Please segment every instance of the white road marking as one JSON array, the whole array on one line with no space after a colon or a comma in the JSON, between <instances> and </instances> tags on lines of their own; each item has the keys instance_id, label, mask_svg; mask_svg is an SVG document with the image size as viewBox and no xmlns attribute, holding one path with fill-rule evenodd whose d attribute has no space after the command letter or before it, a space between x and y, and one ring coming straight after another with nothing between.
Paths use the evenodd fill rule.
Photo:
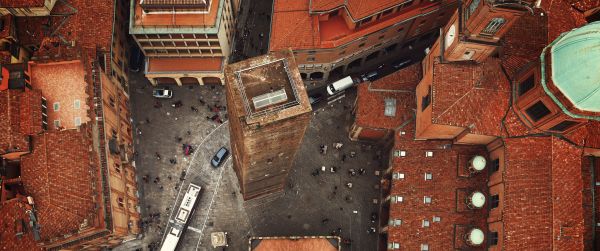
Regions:
<instances>
[{"instance_id":1,"label":"white road marking","mask_svg":"<svg viewBox=\"0 0 600 251\"><path fill-rule=\"evenodd\" d=\"M188 226L187 229L195 232L200 234L202 233L201 230L190 226Z\"/></svg>"},{"instance_id":2,"label":"white road marking","mask_svg":"<svg viewBox=\"0 0 600 251\"><path fill-rule=\"evenodd\" d=\"M215 191L213 193L206 217L205 218L200 231L200 236L197 243L195 250L198 250L198 248L201 242L203 236L203 232L206 226L207 221L209 217L212 207L215 198L219 188L221 179L222 178L223 172L225 169L225 167L231 158L231 154L226 161L221 167L219 178L215 187Z\"/></svg>"},{"instance_id":3,"label":"white road marking","mask_svg":"<svg viewBox=\"0 0 600 251\"><path fill-rule=\"evenodd\" d=\"M167 234L169 230L169 223L174 212L174 211L177 206L176 204L181 193L182 189L188 174L189 174L189 170L191 166L194 162L194 160L198 152L200 152L199 149L204 143L213 133L224 125L229 121L223 121L225 122L221 124L208 134L200 143L196 148L196 150L193 155L186 169L186 173L184 177L184 182L181 183L175 200L168 218L167 225L163 234L161 241L165 239Z\"/></svg>"}]
</instances>

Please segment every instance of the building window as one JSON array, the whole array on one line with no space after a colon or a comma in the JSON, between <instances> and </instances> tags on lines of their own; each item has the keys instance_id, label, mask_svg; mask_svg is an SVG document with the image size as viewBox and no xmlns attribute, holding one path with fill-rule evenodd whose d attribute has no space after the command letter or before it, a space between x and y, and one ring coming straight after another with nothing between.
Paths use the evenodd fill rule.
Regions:
<instances>
[{"instance_id":1,"label":"building window","mask_svg":"<svg viewBox=\"0 0 600 251\"><path fill-rule=\"evenodd\" d=\"M431 99L431 86L429 86L429 88L428 92L426 96L422 97L421 106L422 111L423 111L430 105Z\"/></svg>"},{"instance_id":2,"label":"building window","mask_svg":"<svg viewBox=\"0 0 600 251\"><path fill-rule=\"evenodd\" d=\"M519 96L521 96L533 88L535 84L534 80L534 76L533 74L519 84L518 91Z\"/></svg>"},{"instance_id":3,"label":"building window","mask_svg":"<svg viewBox=\"0 0 600 251\"><path fill-rule=\"evenodd\" d=\"M57 129L59 129L61 126L60 120L54 120L54 127Z\"/></svg>"},{"instance_id":4,"label":"building window","mask_svg":"<svg viewBox=\"0 0 600 251\"><path fill-rule=\"evenodd\" d=\"M308 57L307 60L309 62L314 62L315 61L315 57Z\"/></svg>"},{"instance_id":5,"label":"building window","mask_svg":"<svg viewBox=\"0 0 600 251\"><path fill-rule=\"evenodd\" d=\"M80 100L75 100L74 103L74 108L76 109L80 109L80 104L81 104Z\"/></svg>"},{"instance_id":6,"label":"building window","mask_svg":"<svg viewBox=\"0 0 600 251\"><path fill-rule=\"evenodd\" d=\"M578 124L578 122L567 120L565 120L561 122L548 129L552 131L563 132L569 129Z\"/></svg>"},{"instance_id":7,"label":"building window","mask_svg":"<svg viewBox=\"0 0 600 251\"><path fill-rule=\"evenodd\" d=\"M490 196L490 209L493 209L498 207L499 205L499 195L495 194L497 195L494 195Z\"/></svg>"},{"instance_id":8,"label":"building window","mask_svg":"<svg viewBox=\"0 0 600 251\"><path fill-rule=\"evenodd\" d=\"M115 101L113 97L109 97L109 103L111 107L114 107L115 105Z\"/></svg>"},{"instance_id":9,"label":"building window","mask_svg":"<svg viewBox=\"0 0 600 251\"><path fill-rule=\"evenodd\" d=\"M123 198L119 197L118 200L118 204L120 207L124 207L124 202Z\"/></svg>"},{"instance_id":10,"label":"building window","mask_svg":"<svg viewBox=\"0 0 600 251\"><path fill-rule=\"evenodd\" d=\"M544 105L542 101L538 101L538 102L526 109L526 112L529 117L535 122L539 121L541 119L546 116L550 114L550 110Z\"/></svg>"},{"instance_id":11,"label":"building window","mask_svg":"<svg viewBox=\"0 0 600 251\"><path fill-rule=\"evenodd\" d=\"M492 159L490 170L489 168L490 175L494 173L499 170L499 166L500 162L499 159L494 159L493 161Z\"/></svg>"},{"instance_id":12,"label":"building window","mask_svg":"<svg viewBox=\"0 0 600 251\"><path fill-rule=\"evenodd\" d=\"M81 124L81 117L76 117L75 116L74 121L75 126L80 126Z\"/></svg>"},{"instance_id":13,"label":"building window","mask_svg":"<svg viewBox=\"0 0 600 251\"><path fill-rule=\"evenodd\" d=\"M488 246L494 246L498 244L498 232L489 232L488 235Z\"/></svg>"},{"instance_id":14,"label":"building window","mask_svg":"<svg viewBox=\"0 0 600 251\"><path fill-rule=\"evenodd\" d=\"M357 46L360 48L365 46L365 43L362 43Z\"/></svg>"},{"instance_id":15,"label":"building window","mask_svg":"<svg viewBox=\"0 0 600 251\"><path fill-rule=\"evenodd\" d=\"M464 19L466 21L470 18L471 14L473 14L478 7L480 2L480 0L473 0L469 5L466 11L465 10Z\"/></svg>"},{"instance_id":16,"label":"building window","mask_svg":"<svg viewBox=\"0 0 600 251\"><path fill-rule=\"evenodd\" d=\"M385 38L385 35L382 35L377 38L380 40L381 40Z\"/></svg>"},{"instance_id":17,"label":"building window","mask_svg":"<svg viewBox=\"0 0 600 251\"><path fill-rule=\"evenodd\" d=\"M55 102L54 104L53 102L53 107L54 111L59 111L60 109L60 104L59 102Z\"/></svg>"},{"instance_id":18,"label":"building window","mask_svg":"<svg viewBox=\"0 0 600 251\"><path fill-rule=\"evenodd\" d=\"M495 35L500 28L504 25L506 19L498 17L490 20L490 21L484 29L482 30L481 35L486 36L491 36Z\"/></svg>"}]
</instances>

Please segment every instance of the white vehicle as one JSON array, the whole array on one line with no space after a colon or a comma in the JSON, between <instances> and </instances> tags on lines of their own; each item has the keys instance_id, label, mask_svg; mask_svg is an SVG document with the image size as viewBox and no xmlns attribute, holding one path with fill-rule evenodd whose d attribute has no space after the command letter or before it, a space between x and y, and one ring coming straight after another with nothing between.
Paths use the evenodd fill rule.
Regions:
<instances>
[{"instance_id":1,"label":"white vehicle","mask_svg":"<svg viewBox=\"0 0 600 251\"><path fill-rule=\"evenodd\" d=\"M361 82L357 79L350 76L346 77L332 83L327 86L327 91L329 95L333 95L335 93L339 92L348 88L355 84Z\"/></svg>"},{"instance_id":2,"label":"white vehicle","mask_svg":"<svg viewBox=\"0 0 600 251\"><path fill-rule=\"evenodd\" d=\"M153 96L156 98L165 98L167 99L172 98L172 94L173 94L172 90L165 88L157 88L153 90Z\"/></svg>"},{"instance_id":3,"label":"white vehicle","mask_svg":"<svg viewBox=\"0 0 600 251\"><path fill-rule=\"evenodd\" d=\"M192 183L191 182L177 211L177 214L174 222L168 226L168 232L161 246L160 251L174 251L185 228L188 220L193 211L197 201L201 187Z\"/></svg>"}]
</instances>

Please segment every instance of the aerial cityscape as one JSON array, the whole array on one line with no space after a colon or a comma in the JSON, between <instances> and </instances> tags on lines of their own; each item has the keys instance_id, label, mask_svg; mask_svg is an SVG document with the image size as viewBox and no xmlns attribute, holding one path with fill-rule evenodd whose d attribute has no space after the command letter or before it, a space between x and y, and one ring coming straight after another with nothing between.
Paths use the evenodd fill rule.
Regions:
<instances>
[{"instance_id":1,"label":"aerial cityscape","mask_svg":"<svg viewBox=\"0 0 600 251\"><path fill-rule=\"evenodd\" d=\"M600 250L600 171L600 0L94 0L0 0L0 251L65 250L168 251L181 250L288 251L479 250Z\"/></svg>"}]
</instances>

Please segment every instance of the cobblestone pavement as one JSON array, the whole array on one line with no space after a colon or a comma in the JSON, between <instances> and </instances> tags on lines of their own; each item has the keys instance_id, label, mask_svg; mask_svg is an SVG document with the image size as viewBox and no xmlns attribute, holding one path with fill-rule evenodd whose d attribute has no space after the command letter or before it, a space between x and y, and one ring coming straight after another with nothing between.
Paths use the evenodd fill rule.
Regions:
<instances>
[{"instance_id":1,"label":"cobblestone pavement","mask_svg":"<svg viewBox=\"0 0 600 251\"><path fill-rule=\"evenodd\" d=\"M352 121L350 105L354 102L354 94L350 93L340 101L328 106L324 101L316 111L296 159L293 170L288 179L288 185L282 195L266 200L243 202L236 177L230 159L218 169L210 167L209 160L220 146L229 146L229 130L227 122L221 124L205 119L214 114L198 102L199 97L206 103L226 104L222 86L171 87L174 91L174 99L162 100L162 108L153 108L155 99L150 96L152 88L141 74L131 75L131 91L134 121L142 135L137 134L136 143L138 176L140 189L140 198L145 231L140 239L123 244L114 250L150 250L149 245L156 242L157 248L163 236L174 205L178 205L187 184L194 182L204 187L199 202L179 246L179 250L214 250L210 245L210 232L228 231L230 245L227 250L247 250L249 236L329 235L333 230L342 229L341 237L353 239L353 245L343 250L372 250L376 244L376 234L367 234L367 230L371 225L370 216L378 207L371 202L379 193L374 187L379 181L373 173L381 164L375 158L376 150L348 140L347 133ZM183 156L181 143L193 144L196 150L191 156ZM358 169L364 168L367 173L353 177L348 174L350 168ZM319 147L322 143L329 146L326 156L319 153ZM316 176L310 174L323 166L329 170ZM183 101L183 107L174 108L169 105L178 100ZM338 150L333 147L334 142L341 142L344 146ZM328 172L333 165L340 169L335 173ZM180 178L182 171L186 171L182 186ZM350 158L350 151L356 152L356 157ZM345 162L340 161L344 153L347 157ZM176 159L176 164L169 163L170 158ZM161 159L157 159L154 153L160 153ZM177 195L183 185L181 194L177 201ZM191 104L199 111L191 111ZM352 189L345 185L352 181ZM181 137L183 142L178 142L176 137ZM148 182L143 181L147 174ZM154 183L157 176L159 181Z\"/></svg>"}]
</instances>

